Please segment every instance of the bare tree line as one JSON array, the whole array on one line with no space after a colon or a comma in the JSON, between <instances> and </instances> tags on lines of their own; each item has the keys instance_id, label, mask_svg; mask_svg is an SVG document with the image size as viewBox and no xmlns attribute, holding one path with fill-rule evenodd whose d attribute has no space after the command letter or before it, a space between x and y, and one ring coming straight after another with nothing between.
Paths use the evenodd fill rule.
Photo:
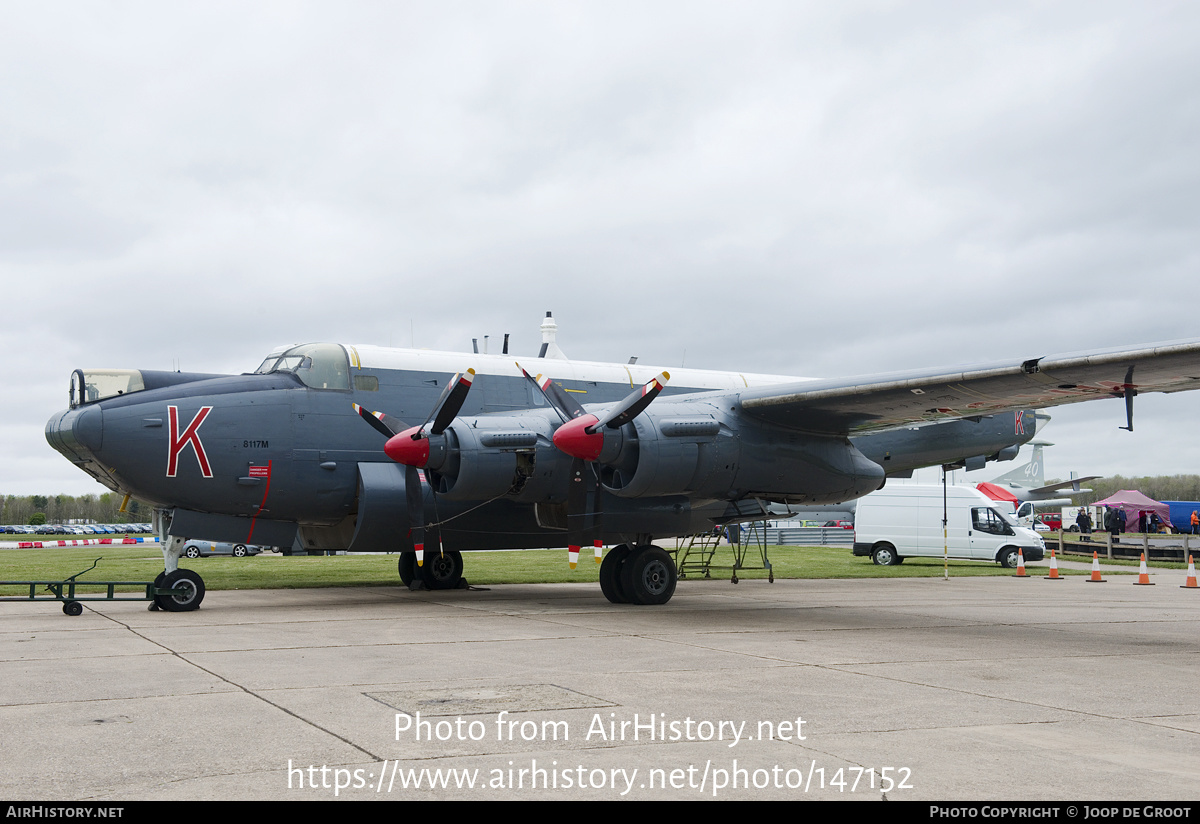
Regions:
<instances>
[{"instance_id":1,"label":"bare tree line","mask_svg":"<svg viewBox=\"0 0 1200 824\"><path fill-rule=\"evenodd\" d=\"M81 496L59 495L51 496L29 495L22 496L14 495L0 496L0 524L30 524L37 514L43 515L46 523L90 522L111 524L148 521L151 517L149 507L134 500L131 501L125 513L118 512L124 496L114 493L106 493L99 495L90 494Z\"/></svg>"}]
</instances>

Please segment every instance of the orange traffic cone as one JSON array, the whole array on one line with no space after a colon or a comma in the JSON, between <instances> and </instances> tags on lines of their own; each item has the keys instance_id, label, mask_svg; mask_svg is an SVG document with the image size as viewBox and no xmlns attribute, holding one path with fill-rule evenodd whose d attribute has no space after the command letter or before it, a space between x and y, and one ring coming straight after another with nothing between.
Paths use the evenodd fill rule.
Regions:
<instances>
[{"instance_id":1,"label":"orange traffic cone","mask_svg":"<svg viewBox=\"0 0 1200 824\"><path fill-rule=\"evenodd\" d=\"M1013 577L1028 577L1026 571L1022 550L1018 547L1018 554L1017 571Z\"/></svg>"},{"instance_id":2,"label":"orange traffic cone","mask_svg":"<svg viewBox=\"0 0 1200 824\"><path fill-rule=\"evenodd\" d=\"M1051 558L1050 562L1049 575L1044 577L1047 580L1064 580L1059 574L1056 560L1055 551L1053 548L1051 551Z\"/></svg>"},{"instance_id":3,"label":"orange traffic cone","mask_svg":"<svg viewBox=\"0 0 1200 824\"><path fill-rule=\"evenodd\" d=\"M1147 566L1145 557L1145 553L1141 553L1141 559L1138 579L1135 583L1135 585L1154 585L1154 583L1149 580Z\"/></svg>"},{"instance_id":4,"label":"orange traffic cone","mask_svg":"<svg viewBox=\"0 0 1200 824\"><path fill-rule=\"evenodd\" d=\"M601 564L603 555L603 545L601 540L597 539L594 542L594 559L596 564Z\"/></svg>"},{"instance_id":5,"label":"orange traffic cone","mask_svg":"<svg viewBox=\"0 0 1200 824\"><path fill-rule=\"evenodd\" d=\"M1093 551L1093 562L1090 576L1087 582L1106 582L1101 576L1101 573L1099 565L1097 552Z\"/></svg>"},{"instance_id":6,"label":"orange traffic cone","mask_svg":"<svg viewBox=\"0 0 1200 824\"><path fill-rule=\"evenodd\" d=\"M1189 554L1189 563L1186 581L1185 585L1182 585L1181 588L1198 588L1197 578L1192 555Z\"/></svg>"}]
</instances>

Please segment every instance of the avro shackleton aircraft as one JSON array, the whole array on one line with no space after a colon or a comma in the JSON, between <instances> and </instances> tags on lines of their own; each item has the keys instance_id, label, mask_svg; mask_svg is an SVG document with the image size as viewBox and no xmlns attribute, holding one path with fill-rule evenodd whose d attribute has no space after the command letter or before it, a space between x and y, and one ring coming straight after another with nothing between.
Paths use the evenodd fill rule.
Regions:
<instances>
[{"instance_id":1,"label":"avro shackleton aircraft","mask_svg":"<svg viewBox=\"0 0 1200 824\"><path fill-rule=\"evenodd\" d=\"M232 376L131 370L75 370L68 409L53 416L45 429L49 444L105 486L153 504L165 540L162 607L176 612L197 608L204 593L201 578L176 566L185 537L263 544L358 551L399 551L400 576L432 588L453 588L461 582L463 550L569 546L573 563L581 546L610 545L600 569L601 589L612 603L666 604L677 586L675 564L653 540L701 532L717 524L763 518L768 504L824 504L853 500L922 465L981 467L988 460L1009 459L1036 433L1032 409L1101 398L1125 398L1130 429L1135 394L1193 389L1200 381L1200 339L1154 346L839 380L810 379L534 358L520 365L510 356L448 353L322 343L293 346L271 353L253 373Z\"/></svg>"}]
</instances>

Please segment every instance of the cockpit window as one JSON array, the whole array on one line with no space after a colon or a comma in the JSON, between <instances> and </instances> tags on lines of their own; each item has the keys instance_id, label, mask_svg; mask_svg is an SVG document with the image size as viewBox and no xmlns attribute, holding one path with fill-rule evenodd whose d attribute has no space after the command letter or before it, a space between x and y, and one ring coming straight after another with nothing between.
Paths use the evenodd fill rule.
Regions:
<instances>
[{"instance_id":1,"label":"cockpit window","mask_svg":"<svg viewBox=\"0 0 1200 824\"><path fill-rule=\"evenodd\" d=\"M271 353L255 372L259 374L282 372L295 374L306 386L318 389L349 389L349 363L344 349L338 344L306 344L293 347L281 353Z\"/></svg>"},{"instance_id":2,"label":"cockpit window","mask_svg":"<svg viewBox=\"0 0 1200 824\"><path fill-rule=\"evenodd\" d=\"M69 394L71 408L84 404L144 389L144 384L141 372L137 370L103 369L91 369L85 370L77 369L72 373Z\"/></svg>"}]
</instances>

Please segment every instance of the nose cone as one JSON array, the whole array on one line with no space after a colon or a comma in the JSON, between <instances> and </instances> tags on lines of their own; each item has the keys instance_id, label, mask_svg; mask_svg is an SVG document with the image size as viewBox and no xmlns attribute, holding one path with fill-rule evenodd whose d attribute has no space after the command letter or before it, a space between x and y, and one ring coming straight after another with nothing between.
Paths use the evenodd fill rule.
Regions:
<instances>
[{"instance_id":1,"label":"nose cone","mask_svg":"<svg viewBox=\"0 0 1200 824\"><path fill-rule=\"evenodd\" d=\"M394 436L387 441L384 450L387 455L395 461L403 465L423 468L428 465L430 454L429 440L425 438L414 439L414 435L419 431L420 427L413 427Z\"/></svg>"},{"instance_id":2,"label":"nose cone","mask_svg":"<svg viewBox=\"0 0 1200 824\"><path fill-rule=\"evenodd\" d=\"M50 445L70 459L94 458L103 446L103 410L98 405L82 407L57 414L48 421L46 428L46 438Z\"/></svg>"},{"instance_id":3,"label":"nose cone","mask_svg":"<svg viewBox=\"0 0 1200 824\"><path fill-rule=\"evenodd\" d=\"M597 416L588 414L574 419L560 426L553 436L553 442L557 448L568 455L588 461L594 461L599 458L604 446L604 437L602 432L588 433L586 428L598 422Z\"/></svg>"}]
</instances>

